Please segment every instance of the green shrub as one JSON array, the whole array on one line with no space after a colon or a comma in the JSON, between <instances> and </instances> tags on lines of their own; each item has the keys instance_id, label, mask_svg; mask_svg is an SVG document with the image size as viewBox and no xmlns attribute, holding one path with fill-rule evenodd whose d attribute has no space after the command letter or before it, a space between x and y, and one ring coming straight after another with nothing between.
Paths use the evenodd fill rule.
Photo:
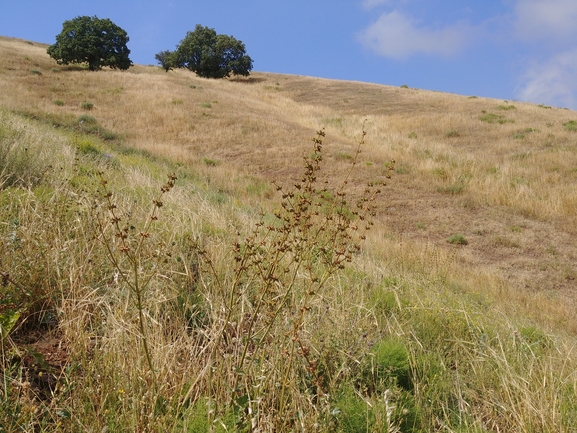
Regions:
<instances>
[{"instance_id":1,"label":"green shrub","mask_svg":"<svg viewBox=\"0 0 577 433\"><path fill-rule=\"evenodd\" d=\"M508 123L512 123L516 122L512 119L507 119L502 115L497 115L493 113L487 113L480 117L480 121L484 121L488 123L497 123L501 124Z\"/></svg>"},{"instance_id":2,"label":"green shrub","mask_svg":"<svg viewBox=\"0 0 577 433\"><path fill-rule=\"evenodd\" d=\"M563 126L565 130L570 131L577 131L577 121L573 120L571 120L563 124Z\"/></svg>"},{"instance_id":3,"label":"green shrub","mask_svg":"<svg viewBox=\"0 0 577 433\"><path fill-rule=\"evenodd\" d=\"M372 347L370 355L365 364L363 374L363 387L370 391L375 391L381 393L390 387L398 386L409 391L412 387L409 359L409 353L407 348L402 341L394 339L385 339L378 342Z\"/></svg>"},{"instance_id":4,"label":"green shrub","mask_svg":"<svg viewBox=\"0 0 577 433\"><path fill-rule=\"evenodd\" d=\"M94 104L90 102L85 101L80 104L80 108L88 111L92 110L94 108Z\"/></svg>"},{"instance_id":5,"label":"green shrub","mask_svg":"<svg viewBox=\"0 0 577 433\"><path fill-rule=\"evenodd\" d=\"M58 106L63 106L64 104L65 103L61 100L57 100L59 99L55 100L54 99L53 103Z\"/></svg>"},{"instance_id":6,"label":"green shrub","mask_svg":"<svg viewBox=\"0 0 577 433\"><path fill-rule=\"evenodd\" d=\"M213 105L209 102L203 102L205 103L201 103L201 107L204 108L211 108L212 106Z\"/></svg>"},{"instance_id":7,"label":"green shrub","mask_svg":"<svg viewBox=\"0 0 577 433\"><path fill-rule=\"evenodd\" d=\"M468 243L467 239L461 234L454 234L445 240L447 241L447 242L452 244L461 245L467 245Z\"/></svg>"},{"instance_id":8,"label":"green shrub","mask_svg":"<svg viewBox=\"0 0 577 433\"><path fill-rule=\"evenodd\" d=\"M33 75L42 75L41 71L37 70L32 70L29 72Z\"/></svg>"},{"instance_id":9,"label":"green shrub","mask_svg":"<svg viewBox=\"0 0 577 433\"><path fill-rule=\"evenodd\" d=\"M402 88L407 89L410 87L406 84L404 84L400 86Z\"/></svg>"},{"instance_id":10,"label":"green shrub","mask_svg":"<svg viewBox=\"0 0 577 433\"><path fill-rule=\"evenodd\" d=\"M97 124L97 119L94 117L90 115L85 114L78 117L77 122L80 124L84 124L84 123L88 124L93 125Z\"/></svg>"},{"instance_id":11,"label":"green shrub","mask_svg":"<svg viewBox=\"0 0 577 433\"><path fill-rule=\"evenodd\" d=\"M346 385L339 394L331 410L330 431L334 431L348 433L369 432L419 432L421 427L421 419L420 410L415 403L414 397L408 392L397 388L385 390L381 395L372 398L364 396L359 392Z\"/></svg>"},{"instance_id":12,"label":"green shrub","mask_svg":"<svg viewBox=\"0 0 577 433\"><path fill-rule=\"evenodd\" d=\"M100 150L98 149L90 139L86 139L82 138L84 139L77 139L76 142L76 146L78 151L82 154L94 156L97 156L101 154Z\"/></svg>"}]
</instances>

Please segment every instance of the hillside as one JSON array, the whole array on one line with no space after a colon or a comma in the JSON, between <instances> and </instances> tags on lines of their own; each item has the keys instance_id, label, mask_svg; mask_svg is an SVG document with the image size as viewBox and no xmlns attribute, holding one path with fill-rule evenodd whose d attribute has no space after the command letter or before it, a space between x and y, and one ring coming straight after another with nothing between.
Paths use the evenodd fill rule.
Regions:
<instances>
[{"instance_id":1,"label":"hillside","mask_svg":"<svg viewBox=\"0 0 577 433\"><path fill-rule=\"evenodd\" d=\"M83 114L80 103L88 101L95 105L90 112L105 128L123 135L127 145L186 163L219 162L225 179L229 169L267 179L283 180L296 177L300 159L316 129L327 127L327 173L338 177L351 158L364 122L368 137L361 157L363 166L356 179L359 183L382 178L387 160L396 160L396 172L379 207L379 217L388 232L413 248L449 248L463 267L496 277L499 292L505 288L522 303L533 303L544 297L557 304L552 312L529 308L530 313L550 315L542 318L577 331L572 319L577 306L575 287L577 253L575 215L577 200L574 185L577 180L577 136L562 125L577 118L576 112L515 102L468 97L386 86L254 72L250 78L219 81L204 80L184 71L164 73L160 68L137 66L127 73L108 71L96 74L64 67L52 72L55 65L45 54L45 47L2 38L0 106L33 115L50 115L57 119ZM444 240L455 233L462 233L469 242L466 248L450 248ZM31 69L42 71L42 75L30 74ZM54 105L55 100L63 100L63 106Z\"/></svg>"},{"instance_id":2,"label":"hillside","mask_svg":"<svg viewBox=\"0 0 577 433\"><path fill-rule=\"evenodd\" d=\"M318 367L306 356L311 347L327 372L325 387L340 386L339 408L357 404L354 396L400 389L394 398L399 409L407 403L413 430L403 420L403 431L538 431L533 429L573 432L577 422L571 403L576 379L571 354L577 337L577 112L533 104L432 92L418 89L258 72L245 79L207 80L181 70L166 73L160 67L137 65L125 72L105 70L94 73L77 66L58 66L46 54L46 45L0 37L0 110L8 130L33 131L59 149L58 140L74 142L79 152L90 156L90 151L102 158L80 164L112 167L110 187L125 195L124 206L151 195L162 174L174 169L180 178L165 197L169 219L158 235L168 237L158 242L181 244L189 233L206 244L206 251L185 254L216 254L210 265L220 277L195 280L208 312L197 322L225 323L221 334L202 331L202 339L211 340L212 333L234 346L236 337L225 337L226 322L248 333L259 315L245 323L218 316L219 301L227 311L225 297L209 291L233 276L224 251L233 244L234 232L247 232L258 218L259 209L272 214L280 207L272 182L275 180L285 191L302 180L303 155L311 157L311 136L324 127L322 177L336 191L353 162L356 164L345 186L352 201L360 199L367 183L386 183L375 200L374 225L353 261L352 271L328 281L320 303L303 304L303 311L319 309L319 317L312 327L322 335L305 331L307 322L300 315L285 320L303 327L291 328L293 343L307 334L310 341L299 346L309 372ZM372 351L375 339L396 335L408 347L412 386L402 386L403 375L382 390L376 382L354 392L345 380L359 368L357 380L368 372L363 350ZM193 403L202 396L229 395L212 384L208 366L196 365L182 353L188 350L200 359L209 354L196 343L174 354L186 368L204 378L183 384L161 368L146 379L157 387L161 376L168 384L163 392L188 401L195 412L206 410ZM283 410L317 406L324 397L303 393L285 400L285 385L261 384L265 401L266 389L282 388L280 403L270 403L283 416ZM95 278L81 287L107 287L116 270L94 270L88 262L72 261ZM349 431L326 414L306 412L298 422L303 430L317 426L324 415L332 420L323 428ZM12 222L26 200L9 189L2 197ZM333 311L341 321L357 327L347 336L347 329L335 329L332 336L321 310ZM51 165L62 164L68 178L80 176L69 149ZM255 359L246 369L268 362L270 354L257 357L258 350L246 344L239 365L243 368L245 355ZM72 328L60 332L54 341L90 348L92 336L73 344ZM166 281L196 274L192 266L166 273ZM437 365L433 355L423 355L437 345L450 348ZM142 427L137 411L115 421ZM446 383L416 381L419 374L445 376ZM103 331L103 347L113 346L114 337L95 325L94 336ZM371 430L392 406L366 416L372 419ZM161 342L147 365L162 364ZM282 365L278 380L283 384L295 372ZM438 398L441 411L423 406L419 402ZM162 312L150 312L151 322L164 327ZM146 371L137 338L133 355ZM69 314L84 301L56 308ZM176 423L171 431L203 431ZM259 421L279 431L278 418ZM93 193L89 178L74 181ZM474 373L461 371L459 364L472 363ZM248 373L234 384L258 380ZM530 352L515 355L526 339ZM362 338L373 339L369 349L360 347ZM258 332L277 328L266 320ZM225 364L213 368L215 376L228 369ZM239 305L260 305L248 296ZM429 336L429 328L451 335ZM448 242L459 233L467 242ZM99 305L86 291L86 304ZM7 240L11 222L2 221ZM355 155L364 130L366 133L359 155ZM129 297L119 298L118 305L129 305ZM540 391L540 384L550 379L550 387ZM326 353L339 361L321 361ZM493 368L495 376L480 384ZM354 287L357 294L346 294L346 287ZM127 379L137 389L138 377ZM107 396L97 403L109 407ZM80 190L65 194L82 197Z\"/></svg>"}]
</instances>

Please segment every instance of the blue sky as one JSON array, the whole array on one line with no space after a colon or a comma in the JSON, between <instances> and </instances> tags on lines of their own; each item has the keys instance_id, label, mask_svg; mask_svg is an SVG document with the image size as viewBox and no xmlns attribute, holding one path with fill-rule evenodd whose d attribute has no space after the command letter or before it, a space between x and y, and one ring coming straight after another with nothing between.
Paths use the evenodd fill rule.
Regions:
<instances>
[{"instance_id":1,"label":"blue sky","mask_svg":"<svg viewBox=\"0 0 577 433\"><path fill-rule=\"evenodd\" d=\"M397 85L461 94L527 101L577 109L577 0L237 0L0 0L0 35L17 37L39 42L53 43L65 20L84 15L108 18L128 32L132 61L141 64L155 64L154 54L166 49L173 50L187 32L199 24L213 28L219 33L229 34L245 42L247 53L254 59L254 70Z\"/></svg>"}]
</instances>

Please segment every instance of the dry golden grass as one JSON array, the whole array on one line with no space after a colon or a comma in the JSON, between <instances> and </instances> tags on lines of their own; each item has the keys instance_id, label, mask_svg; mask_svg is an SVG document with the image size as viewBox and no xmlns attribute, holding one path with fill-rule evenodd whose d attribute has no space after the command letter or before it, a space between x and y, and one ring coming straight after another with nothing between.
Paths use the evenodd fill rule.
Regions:
<instances>
[{"instance_id":1,"label":"dry golden grass","mask_svg":"<svg viewBox=\"0 0 577 433\"><path fill-rule=\"evenodd\" d=\"M363 126L368 133L361 157L362 167L352 181L359 187L368 181L382 180L387 171L386 162L395 159L397 172L379 203L379 229L370 241L372 249L392 251L431 270L435 259L428 254L431 248L443 254L454 278L461 278L470 291L490 294L497 302L512 312L516 309L546 325L577 332L574 312L577 308L575 248L577 197L574 186L577 178L577 133L565 130L562 124L577 117L573 111L516 102L463 96L355 82L345 82L279 74L253 73L248 79L208 80L180 70L167 73L157 67L136 66L125 72L105 70L93 74L78 67L57 66L45 53L46 46L0 37L0 107L22 112L78 116L89 113L105 128L123 136L127 145L197 167L199 175L224 191L237 191L248 201L267 199L271 192L258 179L274 179L288 183L297 177L300 158L315 130L326 126L327 139L325 175L336 182L349 163ZM454 233L462 233L470 243L465 247L453 246L444 241ZM480 119L488 113L495 115L493 124ZM90 112L81 109L83 101L94 105Z\"/></svg>"},{"instance_id":2,"label":"dry golden grass","mask_svg":"<svg viewBox=\"0 0 577 433\"><path fill-rule=\"evenodd\" d=\"M104 71L90 74L79 68L58 68L45 58L44 47L3 39L11 58L0 64L0 86L18 91L0 96L0 139L38 164L50 154L52 167L44 181L1 189L0 257L3 291L10 300L0 319L15 317L9 302L19 305L20 321L0 343L4 372L0 387L0 431L123 431L178 432L233 431L240 426L253 431L415 431L575 431L575 344L575 329L572 271L570 221L559 215L552 221L543 206L530 213L514 204L531 205L519 191L538 186L515 179L530 156L518 157L521 138L509 138L511 123L489 124L479 120L480 110L519 117L525 108L499 110L501 103L407 89L256 73L251 80L210 81L146 66L123 73ZM397 172L378 200L378 220L360 251L355 248L357 219L339 229L341 219L323 207L333 202L323 195L320 212L298 193L280 198L264 179L275 178L289 189L302 166L301 154L311 152L313 130L326 125L328 134L318 186L327 178L335 190L354 156L364 120L369 135L349 186L355 195L368 180L382 180L389 170L388 161L395 157ZM122 145L79 133L78 115L93 115L103 127L124 137ZM330 256L351 254L352 263L326 280ZM173 171L179 176L175 186L159 198L159 189ZM444 239L457 232L464 234L469 245L451 245ZM492 204L483 192L499 186L499 204ZM64 132L25 117L63 123ZM279 220L266 213L260 226L259 201L262 209L279 211ZM548 181L562 189L563 177L552 173ZM352 234L345 245L328 233ZM131 147L144 149L163 158L149 157ZM528 147L539 133L525 133ZM37 73L30 73L27 56L34 61ZM80 107L84 101L95 105L88 112ZM411 377L393 374L399 366ZM402 426L404 415L416 419ZM479 146L495 150L486 156Z\"/></svg>"}]
</instances>

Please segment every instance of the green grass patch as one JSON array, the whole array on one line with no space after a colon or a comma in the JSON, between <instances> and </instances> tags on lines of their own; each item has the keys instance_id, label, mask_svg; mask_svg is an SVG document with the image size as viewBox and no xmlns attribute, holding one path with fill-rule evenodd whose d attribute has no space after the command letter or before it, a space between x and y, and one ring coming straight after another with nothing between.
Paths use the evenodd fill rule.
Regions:
<instances>
[{"instance_id":1,"label":"green grass patch","mask_svg":"<svg viewBox=\"0 0 577 433\"><path fill-rule=\"evenodd\" d=\"M437 192L443 193L445 194L456 195L462 193L466 186L462 183L455 183L445 186L441 186L437 188Z\"/></svg>"},{"instance_id":2,"label":"green grass patch","mask_svg":"<svg viewBox=\"0 0 577 433\"><path fill-rule=\"evenodd\" d=\"M565 130L570 131L572 132L577 131L577 121L573 120L571 120L563 124L563 126Z\"/></svg>"},{"instance_id":3,"label":"green grass patch","mask_svg":"<svg viewBox=\"0 0 577 433\"><path fill-rule=\"evenodd\" d=\"M85 101L80 104L80 108L87 111L91 111L94 107L94 104L91 102Z\"/></svg>"},{"instance_id":4,"label":"green grass patch","mask_svg":"<svg viewBox=\"0 0 577 433\"><path fill-rule=\"evenodd\" d=\"M446 242L456 245L466 245L468 244L468 240L461 234L454 234L445 240L448 241Z\"/></svg>"},{"instance_id":5,"label":"green grass patch","mask_svg":"<svg viewBox=\"0 0 577 433\"><path fill-rule=\"evenodd\" d=\"M480 116L480 120L489 123L497 123L501 124L510 123L515 123L515 120L511 119L507 119L504 115L499 115L492 113L487 113Z\"/></svg>"}]
</instances>

